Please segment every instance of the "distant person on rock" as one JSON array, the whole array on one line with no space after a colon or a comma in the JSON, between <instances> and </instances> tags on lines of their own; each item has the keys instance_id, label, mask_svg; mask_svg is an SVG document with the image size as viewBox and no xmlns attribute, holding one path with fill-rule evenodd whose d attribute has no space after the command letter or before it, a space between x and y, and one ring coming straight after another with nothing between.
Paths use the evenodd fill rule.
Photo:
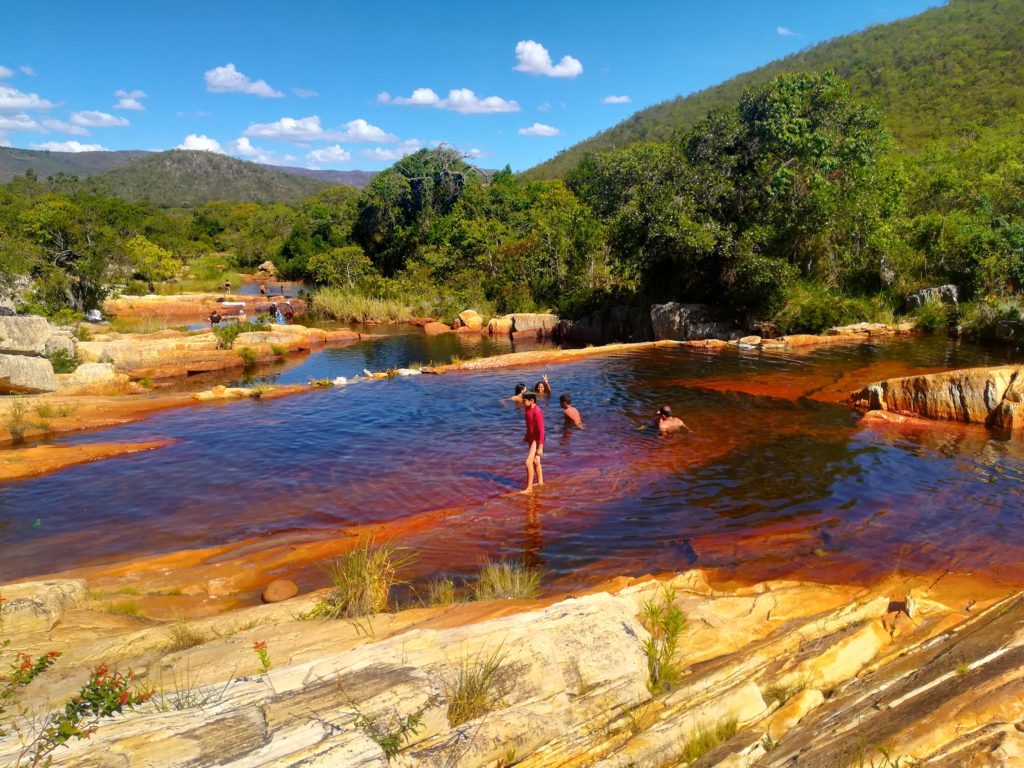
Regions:
<instances>
[{"instance_id":1,"label":"distant person on rock","mask_svg":"<svg viewBox=\"0 0 1024 768\"><path fill-rule=\"evenodd\" d=\"M230 294L231 292L231 283L229 279L225 279L224 284L224 288L225 294Z\"/></svg>"},{"instance_id":2,"label":"distant person on rock","mask_svg":"<svg viewBox=\"0 0 1024 768\"><path fill-rule=\"evenodd\" d=\"M265 297L267 296L268 291L267 286L265 283L261 283L259 287L260 294Z\"/></svg>"},{"instance_id":3,"label":"distant person on rock","mask_svg":"<svg viewBox=\"0 0 1024 768\"><path fill-rule=\"evenodd\" d=\"M244 307L239 310L237 317L237 322L240 324L247 322L247 316Z\"/></svg>"},{"instance_id":4,"label":"distant person on rock","mask_svg":"<svg viewBox=\"0 0 1024 768\"><path fill-rule=\"evenodd\" d=\"M685 423L680 419L672 415L672 410L670 406L666 404L661 406L658 412L657 425L658 430L663 433L677 430L681 428L686 428Z\"/></svg>"},{"instance_id":5,"label":"distant person on rock","mask_svg":"<svg viewBox=\"0 0 1024 768\"><path fill-rule=\"evenodd\" d=\"M551 388L546 374L544 374L542 380L535 385L535 390L537 394L547 397L551 397Z\"/></svg>"},{"instance_id":6,"label":"distant person on rock","mask_svg":"<svg viewBox=\"0 0 1024 768\"><path fill-rule=\"evenodd\" d=\"M560 396L559 401L566 423L578 427L582 428L582 419L578 409L572 406L571 396L567 393Z\"/></svg>"},{"instance_id":7,"label":"distant person on rock","mask_svg":"<svg viewBox=\"0 0 1024 768\"><path fill-rule=\"evenodd\" d=\"M209 318L211 326L219 326L221 322L222 317L218 311L215 309L211 311Z\"/></svg>"},{"instance_id":8,"label":"distant person on rock","mask_svg":"<svg viewBox=\"0 0 1024 768\"><path fill-rule=\"evenodd\" d=\"M527 483L523 493L531 492L536 475L536 485L543 485L543 473L541 463L545 438L543 414L536 400L537 396L532 392L525 392L522 396L525 409L526 432L524 441L529 447L525 462L527 470Z\"/></svg>"},{"instance_id":9,"label":"distant person on rock","mask_svg":"<svg viewBox=\"0 0 1024 768\"><path fill-rule=\"evenodd\" d=\"M290 324L294 318L295 311L289 300L285 300L284 304L278 307L279 311L283 316L285 321Z\"/></svg>"}]
</instances>

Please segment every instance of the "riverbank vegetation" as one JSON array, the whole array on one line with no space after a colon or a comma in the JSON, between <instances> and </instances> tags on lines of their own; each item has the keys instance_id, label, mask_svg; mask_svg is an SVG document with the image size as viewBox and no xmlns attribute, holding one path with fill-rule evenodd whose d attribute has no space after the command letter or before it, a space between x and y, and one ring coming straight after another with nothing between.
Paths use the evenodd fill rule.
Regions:
<instances>
[{"instance_id":1,"label":"riverbank vegetation","mask_svg":"<svg viewBox=\"0 0 1024 768\"><path fill-rule=\"evenodd\" d=\"M572 319L599 308L675 300L720 305L745 327L767 322L780 332L811 332L853 320L890 320L905 310L905 295L924 286L953 282L969 307L921 309L923 328L962 327L984 337L1024 284L1024 127L1019 122L968 131L908 154L894 142L879 111L855 98L846 82L829 72L784 74L667 138L585 157L563 180L522 181L507 169L487 175L448 147L418 151L377 176L364 191L334 186L296 205L214 202L191 209L164 208L95 194L69 180L20 177L0 188L0 293L20 311L71 318L118 291L218 290L269 259L281 278L306 280L318 287L311 304L322 317L346 321L387 321L427 315L449 320L461 309L474 308L483 314L550 309Z\"/></svg>"}]
</instances>

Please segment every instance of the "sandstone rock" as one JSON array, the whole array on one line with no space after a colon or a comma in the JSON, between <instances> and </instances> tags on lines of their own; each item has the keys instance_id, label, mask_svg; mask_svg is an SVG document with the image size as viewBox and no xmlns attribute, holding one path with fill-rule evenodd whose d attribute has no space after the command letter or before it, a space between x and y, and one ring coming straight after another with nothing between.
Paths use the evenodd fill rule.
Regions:
<instances>
[{"instance_id":1,"label":"sandstone rock","mask_svg":"<svg viewBox=\"0 0 1024 768\"><path fill-rule=\"evenodd\" d=\"M273 262L268 260L260 264L257 268L259 272L267 275L276 276L276 268Z\"/></svg>"},{"instance_id":2,"label":"sandstone rock","mask_svg":"<svg viewBox=\"0 0 1024 768\"><path fill-rule=\"evenodd\" d=\"M57 332L47 340L44 347L44 356L51 357L56 354L61 353L73 358L76 354L76 339L69 333Z\"/></svg>"},{"instance_id":3,"label":"sandstone rock","mask_svg":"<svg viewBox=\"0 0 1024 768\"><path fill-rule=\"evenodd\" d=\"M88 588L85 580L56 580L52 581L30 582L0 586L0 615L4 632L9 634L49 631L60 622L66 611L82 605L88 597Z\"/></svg>"},{"instance_id":4,"label":"sandstone rock","mask_svg":"<svg viewBox=\"0 0 1024 768\"><path fill-rule=\"evenodd\" d=\"M438 335L451 332L451 328L443 323L437 322L430 322L423 326L424 330L427 335Z\"/></svg>"},{"instance_id":5,"label":"sandstone rock","mask_svg":"<svg viewBox=\"0 0 1024 768\"><path fill-rule=\"evenodd\" d=\"M0 394L31 394L51 392L56 391L57 383L52 365L48 359L40 357L31 357L20 354L0 354Z\"/></svg>"},{"instance_id":6,"label":"sandstone rock","mask_svg":"<svg viewBox=\"0 0 1024 768\"><path fill-rule=\"evenodd\" d=\"M559 318L555 315L546 313L514 313L511 315L512 321L512 333L517 334L529 333L535 334L539 337L546 337L551 335L559 322Z\"/></svg>"},{"instance_id":7,"label":"sandstone rock","mask_svg":"<svg viewBox=\"0 0 1024 768\"><path fill-rule=\"evenodd\" d=\"M227 387L223 385L218 385L208 390L193 393L191 398L201 401L206 401L226 399L237 399L257 397L259 393L259 390L241 387Z\"/></svg>"},{"instance_id":8,"label":"sandstone rock","mask_svg":"<svg viewBox=\"0 0 1024 768\"><path fill-rule=\"evenodd\" d=\"M908 295L906 301L908 310L918 309L926 303L933 302L937 302L945 304L958 304L958 290L956 286L948 283L947 285L935 286L922 289Z\"/></svg>"},{"instance_id":9,"label":"sandstone rock","mask_svg":"<svg viewBox=\"0 0 1024 768\"><path fill-rule=\"evenodd\" d=\"M749 336L744 336L738 340L738 346L741 348L745 348L749 349L756 348L760 345L762 340L760 336L751 335Z\"/></svg>"},{"instance_id":10,"label":"sandstone rock","mask_svg":"<svg viewBox=\"0 0 1024 768\"><path fill-rule=\"evenodd\" d=\"M41 356L46 354L46 344L54 333L54 329L46 318L35 316L0 316L0 354L15 354Z\"/></svg>"},{"instance_id":11,"label":"sandstone rock","mask_svg":"<svg viewBox=\"0 0 1024 768\"><path fill-rule=\"evenodd\" d=\"M294 582L284 579L278 579L271 582L264 590L261 595L261 598L264 603L274 603L286 600L298 594L298 587Z\"/></svg>"},{"instance_id":12,"label":"sandstone rock","mask_svg":"<svg viewBox=\"0 0 1024 768\"><path fill-rule=\"evenodd\" d=\"M715 338L724 339L736 339L742 337L742 330L734 323L725 317L721 308L700 304L682 304L674 302L651 307L651 321L655 340L667 339L681 341Z\"/></svg>"},{"instance_id":13,"label":"sandstone rock","mask_svg":"<svg viewBox=\"0 0 1024 768\"><path fill-rule=\"evenodd\" d=\"M503 317L493 318L488 322L487 329L488 333L494 335L508 335L512 333L513 325L511 316L505 316Z\"/></svg>"},{"instance_id":14,"label":"sandstone rock","mask_svg":"<svg viewBox=\"0 0 1024 768\"><path fill-rule=\"evenodd\" d=\"M57 391L66 394L107 394L118 391L123 391L127 386L129 379L128 375L116 373L111 363L98 363L93 362L80 364L72 374L57 374Z\"/></svg>"},{"instance_id":15,"label":"sandstone rock","mask_svg":"<svg viewBox=\"0 0 1024 768\"><path fill-rule=\"evenodd\" d=\"M78 348L81 357L87 361L112 363L116 371L125 373L134 378L161 378L181 376L200 372L222 370L242 366L244 362L236 349L218 349L218 339L211 333L156 338L156 334L149 338L127 337L104 341L80 342ZM272 358L272 353L267 349L267 356Z\"/></svg>"},{"instance_id":16,"label":"sandstone rock","mask_svg":"<svg viewBox=\"0 0 1024 768\"><path fill-rule=\"evenodd\" d=\"M812 710L819 706L824 700L824 695L817 689L806 689L797 693L784 704L771 718L768 725L768 734L775 742L779 741Z\"/></svg>"},{"instance_id":17,"label":"sandstone rock","mask_svg":"<svg viewBox=\"0 0 1024 768\"><path fill-rule=\"evenodd\" d=\"M615 342L638 342L651 340L653 336L650 313L635 307L619 306L604 310L596 311L575 321L561 320L556 328L555 336L561 340L583 344L605 344Z\"/></svg>"},{"instance_id":18,"label":"sandstone rock","mask_svg":"<svg viewBox=\"0 0 1024 768\"><path fill-rule=\"evenodd\" d=\"M461 327L465 327L474 330L479 330L484 327L483 318L474 310L466 310L458 314L458 320Z\"/></svg>"}]
</instances>

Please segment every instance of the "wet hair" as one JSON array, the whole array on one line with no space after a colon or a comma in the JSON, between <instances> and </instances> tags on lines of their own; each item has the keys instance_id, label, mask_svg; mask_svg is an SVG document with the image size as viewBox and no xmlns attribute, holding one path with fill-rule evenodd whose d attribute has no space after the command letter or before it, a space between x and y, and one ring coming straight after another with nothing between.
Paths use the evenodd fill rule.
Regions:
<instances>
[{"instance_id":1,"label":"wet hair","mask_svg":"<svg viewBox=\"0 0 1024 768\"><path fill-rule=\"evenodd\" d=\"M550 396L550 386L544 381L539 381L535 386L535 390L538 394L543 391Z\"/></svg>"},{"instance_id":2,"label":"wet hair","mask_svg":"<svg viewBox=\"0 0 1024 768\"><path fill-rule=\"evenodd\" d=\"M671 417L672 415L672 410L670 406L666 404L667 405L662 405L658 411L659 415Z\"/></svg>"},{"instance_id":3,"label":"wet hair","mask_svg":"<svg viewBox=\"0 0 1024 768\"><path fill-rule=\"evenodd\" d=\"M571 396L568 394L562 394L559 399L560 404L567 405L571 405Z\"/></svg>"},{"instance_id":4,"label":"wet hair","mask_svg":"<svg viewBox=\"0 0 1024 768\"><path fill-rule=\"evenodd\" d=\"M536 402L537 397L536 393L532 392L525 392L522 396L524 400L527 400L532 402Z\"/></svg>"},{"instance_id":5,"label":"wet hair","mask_svg":"<svg viewBox=\"0 0 1024 768\"><path fill-rule=\"evenodd\" d=\"M515 385L514 396L518 396L522 394L526 391L526 385L521 383Z\"/></svg>"}]
</instances>

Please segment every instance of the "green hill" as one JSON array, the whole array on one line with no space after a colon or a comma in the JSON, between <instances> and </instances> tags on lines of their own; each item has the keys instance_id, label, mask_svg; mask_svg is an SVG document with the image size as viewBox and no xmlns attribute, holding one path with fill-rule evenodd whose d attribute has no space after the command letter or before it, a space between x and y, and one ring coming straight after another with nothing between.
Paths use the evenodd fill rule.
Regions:
<instances>
[{"instance_id":1,"label":"green hill","mask_svg":"<svg viewBox=\"0 0 1024 768\"><path fill-rule=\"evenodd\" d=\"M295 203L335 184L318 179L289 174L260 165L209 152L181 150L172 150L164 152L149 154L126 165L92 177L90 183L96 190L128 200L145 200L162 206L191 207L215 200L267 203L274 202Z\"/></svg>"},{"instance_id":2,"label":"green hill","mask_svg":"<svg viewBox=\"0 0 1024 768\"><path fill-rule=\"evenodd\" d=\"M119 151L59 152L41 151L8 147L0 147L0 183L6 183L16 176L22 176L30 169L41 179L61 174L86 178L127 164L151 153L137 150Z\"/></svg>"},{"instance_id":3,"label":"green hill","mask_svg":"<svg viewBox=\"0 0 1024 768\"><path fill-rule=\"evenodd\" d=\"M563 177L583 156L640 141L667 139L676 128L694 123L714 107L735 103L746 89L763 84L782 72L832 70L851 83L855 93L883 110L887 125L902 146L912 149L929 140L948 136L972 127L997 124L1024 112L1024 0L951 0L949 4L906 19L828 41L697 93L658 104L638 112L621 123L566 150L522 174L527 179Z\"/></svg>"}]
</instances>

